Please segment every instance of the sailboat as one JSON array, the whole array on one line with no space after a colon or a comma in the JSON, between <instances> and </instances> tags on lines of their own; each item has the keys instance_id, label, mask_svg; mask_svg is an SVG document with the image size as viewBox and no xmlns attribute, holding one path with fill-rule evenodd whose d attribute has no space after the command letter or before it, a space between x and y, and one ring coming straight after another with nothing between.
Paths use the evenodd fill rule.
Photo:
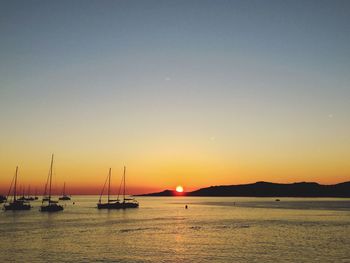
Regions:
<instances>
[{"instance_id":1,"label":"sailboat","mask_svg":"<svg viewBox=\"0 0 350 263\"><path fill-rule=\"evenodd\" d=\"M71 200L71 197L67 195L66 196L65 189L65 185L66 185L64 181L63 192L61 197L59 197L59 200Z\"/></svg>"},{"instance_id":2,"label":"sailboat","mask_svg":"<svg viewBox=\"0 0 350 263\"><path fill-rule=\"evenodd\" d=\"M17 197L17 181L18 171L18 167L17 165L15 175L11 183L8 195L8 197L11 192L13 183L14 183L13 192L13 198L12 202L8 203L9 204L5 203L4 207L5 211L8 210L27 210L31 209L31 207L29 203L24 200L18 200ZM8 198L7 199L8 201Z\"/></svg>"},{"instance_id":3,"label":"sailboat","mask_svg":"<svg viewBox=\"0 0 350 263\"><path fill-rule=\"evenodd\" d=\"M29 184L28 189L27 197L24 197L24 200L29 201L33 201L36 199L34 197L30 195L30 186Z\"/></svg>"},{"instance_id":4,"label":"sailboat","mask_svg":"<svg viewBox=\"0 0 350 263\"><path fill-rule=\"evenodd\" d=\"M26 200L29 201L34 201L35 199L35 197L30 195L30 189L31 191L30 186L29 184L28 189L28 194Z\"/></svg>"},{"instance_id":5,"label":"sailboat","mask_svg":"<svg viewBox=\"0 0 350 263\"><path fill-rule=\"evenodd\" d=\"M6 201L7 199L5 196L1 195L0 196L0 203L2 203Z\"/></svg>"},{"instance_id":6,"label":"sailboat","mask_svg":"<svg viewBox=\"0 0 350 263\"><path fill-rule=\"evenodd\" d=\"M50 200L49 199L47 192L49 181L49 177L51 176L48 176L45 184L44 191L42 198L42 202ZM50 171L49 172L50 174Z\"/></svg>"},{"instance_id":7,"label":"sailboat","mask_svg":"<svg viewBox=\"0 0 350 263\"><path fill-rule=\"evenodd\" d=\"M19 190L19 192L22 192L22 196L18 198L17 199L17 200L22 201L26 201L25 192L25 187L23 186L22 188L22 185L20 185Z\"/></svg>"},{"instance_id":8,"label":"sailboat","mask_svg":"<svg viewBox=\"0 0 350 263\"><path fill-rule=\"evenodd\" d=\"M97 206L98 209L120 209L135 208L139 207L139 203L133 198L125 198L125 194L126 184L125 185L126 179L126 168L124 165L124 169L122 181L119 190L117 199L115 200L110 199L110 190L111 172L111 168L109 169L109 173L107 177L104 185L101 192ZM107 181L108 180L107 202L108 203L102 203L102 197ZM123 199L119 201L119 197L122 184L123 184Z\"/></svg>"},{"instance_id":9,"label":"sailboat","mask_svg":"<svg viewBox=\"0 0 350 263\"><path fill-rule=\"evenodd\" d=\"M40 208L40 211L43 212L54 212L61 211L63 210L63 206L59 205L58 202L59 201L55 201L51 200L52 179L53 167L53 161L54 157L52 153L52 155L49 173L46 186L45 189L45 194L47 190L46 187L49 186L48 193L47 201L44 200L47 200L43 198L42 204ZM44 205L45 202L49 203L46 205Z\"/></svg>"},{"instance_id":10,"label":"sailboat","mask_svg":"<svg viewBox=\"0 0 350 263\"><path fill-rule=\"evenodd\" d=\"M38 200L37 191L36 189L35 191L34 200Z\"/></svg>"}]
</instances>

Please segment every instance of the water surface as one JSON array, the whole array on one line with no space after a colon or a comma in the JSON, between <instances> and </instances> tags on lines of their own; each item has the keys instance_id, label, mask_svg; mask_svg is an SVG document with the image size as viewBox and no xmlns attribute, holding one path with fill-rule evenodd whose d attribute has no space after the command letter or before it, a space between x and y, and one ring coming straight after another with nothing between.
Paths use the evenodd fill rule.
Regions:
<instances>
[{"instance_id":1,"label":"water surface","mask_svg":"<svg viewBox=\"0 0 350 263\"><path fill-rule=\"evenodd\" d=\"M31 211L5 212L0 210L0 239L1 261L6 262L318 262L350 262L350 199L280 198L281 202L276 202L274 198L202 197L138 197L140 208L127 210L99 210L95 208L98 196L75 196L72 201L60 202L65 204L65 211L51 214L38 212L40 201L31 203L34 207ZM187 203L188 209L183 208Z\"/></svg>"}]
</instances>

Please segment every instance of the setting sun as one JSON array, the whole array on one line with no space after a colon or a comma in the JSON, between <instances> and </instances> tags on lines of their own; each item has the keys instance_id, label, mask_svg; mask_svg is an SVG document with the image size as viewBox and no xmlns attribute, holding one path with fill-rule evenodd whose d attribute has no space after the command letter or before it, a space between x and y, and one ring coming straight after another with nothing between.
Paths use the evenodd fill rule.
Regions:
<instances>
[{"instance_id":1,"label":"setting sun","mask_svg":"<svg viewBox=\"0 0 350 263\"><path fill-rule=\"evenodd\" d=\"M176 192L182 193L183 191L183 187L180 185L176 187Z\"/></svg>"}]
</instances>

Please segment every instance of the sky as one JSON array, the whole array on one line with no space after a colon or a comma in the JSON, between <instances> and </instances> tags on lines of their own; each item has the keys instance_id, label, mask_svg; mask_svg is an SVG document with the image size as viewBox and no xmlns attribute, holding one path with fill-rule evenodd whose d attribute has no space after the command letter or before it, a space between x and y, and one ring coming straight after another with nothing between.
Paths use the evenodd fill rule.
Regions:
<instances>
[{"instance_id":1,"label":"sky","mask_svg":"<svg viewBox=\"0 0 350 263\"><path fill-rule=\"evenodd\" d=\"M285 183L307 181L331 184L350 180L350 1L342 1L276 1L173 0L35 1L0 1L0 194L7 191L17 165L19 166L19 185L41 189L46 181L50 163L51 153L55 154L53 183L56 191L60 192L64 181L70 193L99 193L110 168L112 168L112 185L118 188L124 164L127 168L127 188L129 193L140 193L174 188L182 184L185 191L213 185L241 184L265 181Z\"/></svg>"}]
</instances>

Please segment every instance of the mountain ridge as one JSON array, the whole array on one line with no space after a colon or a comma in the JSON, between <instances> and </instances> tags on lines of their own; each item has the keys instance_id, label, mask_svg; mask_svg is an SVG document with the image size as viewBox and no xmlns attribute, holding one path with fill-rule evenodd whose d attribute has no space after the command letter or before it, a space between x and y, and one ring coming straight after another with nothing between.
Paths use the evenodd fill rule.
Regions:
<instances>
[{"instance_id":1,"label":"mountain ridge","mask_svg":"<svg viewBox=\"0 0 350 263\"><path fill-rule=\"evenodd\" d=\"M137 195L140 196L193 196L231 196L254 197L350 197L350 181L348 181L331 185L323 185L316 182L306 182L284 183L276 183L261 181L249 184L229 185L223 185L211 186L192 191L191 192L179 193L173 190L166 190L159 192Z\"/></svg>"}]
</instances>

